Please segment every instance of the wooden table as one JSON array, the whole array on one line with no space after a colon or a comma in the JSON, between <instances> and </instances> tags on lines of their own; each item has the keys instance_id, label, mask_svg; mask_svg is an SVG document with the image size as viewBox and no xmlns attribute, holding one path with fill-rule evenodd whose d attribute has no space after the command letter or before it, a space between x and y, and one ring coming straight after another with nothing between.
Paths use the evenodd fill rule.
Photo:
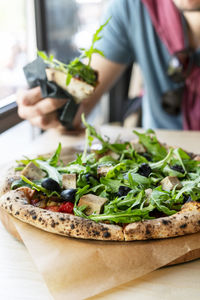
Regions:
<instances>
[{"instance_id":1,"label":"wooden table","mask_svg":"<svg viewBox=\"0 0 200 300\"><path fill-rule=\"evenodd\" d=\"M91 299L124 299L153 300L168 299L173 300L196 299L200 299L200 259L191 262L175 266L162 268L133 281L108 291ZM11 300L17 299L22 300L35 299L50 300L52 298L40 274L33 263L29 254L24 245L16 240L6 231L0 222L0 299ZM38 138L31 144L26 146L23 154L28 154L43 153L51 151L55 149L60 140L64 146L79 145L83 140L83 136L75 137L61 135L52 130L47 132ZM175 146L181 146L189 151L199 152L200 146L200 132L192 132L166 131L162 130L157 132L159 139ZM117 137L122 130L120 127L103 126L102 130L113 137ZM130 128L123 131L123 139L130 133ZM6 165L6 157L3 165Z\"/></svg>"}]
</instances>

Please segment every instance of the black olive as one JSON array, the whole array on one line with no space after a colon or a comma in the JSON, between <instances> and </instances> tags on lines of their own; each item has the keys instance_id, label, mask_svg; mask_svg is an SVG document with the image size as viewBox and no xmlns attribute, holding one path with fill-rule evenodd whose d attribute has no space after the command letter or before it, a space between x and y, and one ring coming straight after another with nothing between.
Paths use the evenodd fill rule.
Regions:
<instances>
[{"instance_id":1,"label":"black olive","mask_svg":"<svg viewBox=\"0 0 200 300\"><path fill-rule=\"evenodd\" d=\"M169 167L173 170L179 172L183 174L185 173L185 172L182 166L177 164L174 165Z\"/></svg>"},{"instance_id":2,"label":"black olive","mask_svg":"<svg viewBox=\"0 0 200 300\"><path fill-rule=\"evenodd\" d=\"M67 189L62 191L61 193L61 197L66 201L74 202L75 200L75 195L77 190L72 188L71 189Z\"/></svg>"},{"instance_id":3,"label":"black olive","mask_svg":"<svg viewBox=\"0 0 200 300\"><path fill-rule=\"evenodd\" d=\"M152 171L151 167L147 164L146 163L142 163L139 168L138 171L139 174L143 176L148 177Z\"/></svg>"},{"instance_id":4,"label":"black olive","mask_svg":"<svg viewBox=\"0 0 200 300\"><path fill-rule=\"evenodd\" d=\"M191 196L189 196L186 202L186 203L191 202L192 202L192 200Z\"/></svg>"},{"instance_id":5,"label":"black olive","mask_svg":"<svg viewBox=\"0 0 200 300\"><path fill-rule=\"evenodd\" d=\"M42 181L41 186L44 188L50 191L55 191L59 192L61 191L61 187L60 187L59 183L51 178L46 178Z\"/></svg>"},{"instance_id":6,"label":"black olive","mask_svg":"<svg viewBox=\"0 0 200 300\"><path fill-rule=\"evenodd\" d=\"M146 152L144 153L138 153L142 156L145 157L148 161L152 161L152 158L150 154Z\"/></svg>"},{"instance_id":7,"label":"black olive","mask_svg":"<svg viewBox=\"0 0 200 300\"><path fill-rule=\"evenodd\" d=\"M187 203L192 201L192 200L191 196L189 196L183 193L183 203Z\"/></svg>"},{"instance_id":8,"label":"black olive","mask_svg":"<svg viewBox=\"0 0 200 300\"><path fill-rule=\"evenodd\" d=\"M132 188L130 188L126 186L120 186L118 190L118 191L117 195L120 197L125 196L128 194L131 189Z\"/></svg>"}]
</instances>

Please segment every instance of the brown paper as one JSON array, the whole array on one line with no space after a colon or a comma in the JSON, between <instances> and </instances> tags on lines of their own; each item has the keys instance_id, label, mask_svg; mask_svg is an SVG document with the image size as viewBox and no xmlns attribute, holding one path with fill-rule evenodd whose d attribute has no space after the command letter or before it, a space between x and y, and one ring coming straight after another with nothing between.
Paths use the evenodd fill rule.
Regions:
<instances>
[{"instance_id":1,"label":"brown paper","mask_svg":"<svg viewBox=\"0 0 200 300\"><path fill-rule=\"evenodd\" d=\"M122 284L140 277L167 264L177 258L187 253L192 250L200 248L200 233L170 239L150 241L126 242L111 242L91 241L67 238L42 231L29 225L17 220L10 216L10 220L15 226L20 236L31 255L39 271L42 275L50 292L56 300L71 299L85 299Z\"/></svg>"}]
</instances>

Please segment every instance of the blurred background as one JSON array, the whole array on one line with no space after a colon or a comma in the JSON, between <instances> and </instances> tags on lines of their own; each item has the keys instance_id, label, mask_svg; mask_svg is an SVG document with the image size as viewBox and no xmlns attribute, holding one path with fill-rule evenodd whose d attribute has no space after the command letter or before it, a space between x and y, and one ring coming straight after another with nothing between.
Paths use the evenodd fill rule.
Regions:
<instances>
[{"instance_id":1,"label":"blurred background","mask_svg":"<svg viewBox=\"0 0 200 300\"><path fill-rule=\"evenodd\" d=\"M31 141L41 131L31 127L27 121L23 121L18 117L17 112L16 98L15 94L17 90L27 88L26 81L23 72L23 66L36 58L37 49L45 51L52 54L58 59L66 63L79 54L79 48L83 47L86 48L90 46L92 36L100 24L101 18L104 12L109 4L110 0L24 0L0 0L0 39L1 43L0 52L0 128L1 140L6 148L16 140L20 152L23 143ZM132 65L128 70L123 79L118 82L108 95L103 96L99 105L96 111L100 109L101 113L97 113L93 112L91 116L91 122L95 120L95 123L99 124L107 122L116 122L121 121L121 115L123 103L120 99L127 97L127 92L129 79L132 72ZM129 96L133 97L135 80L131 87Z\"/></svg>"}]
</instances>

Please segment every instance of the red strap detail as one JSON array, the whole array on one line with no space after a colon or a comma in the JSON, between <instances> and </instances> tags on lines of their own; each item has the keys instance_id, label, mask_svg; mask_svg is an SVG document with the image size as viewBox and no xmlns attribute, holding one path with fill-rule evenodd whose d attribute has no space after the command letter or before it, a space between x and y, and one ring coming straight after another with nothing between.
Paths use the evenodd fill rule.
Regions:
<instances>
[{"instance_id":1,"label":"red strap detail","mask_svg":"<svg viewBox=\"0 0 200 300\"><path fill-rule=\"evenodd\" d=\"M184 34L182 22L180 13L177 8L174 4L172 0L141 0L147 9L148 11L155 29L158 35L167 48L170 54L172 55L179 51L183 50L185 48L184 41ZM200 72L200 68L196 66L193 69L190 75L187 79L185 83L185 90L182 103L183 119L183 125L184 129L191 130L200 130Z\"/></svg>"},{"instance_id":2,"label":"red strap detail","mask_svg":"<svg viewBox=\"0 0 200 300\"><path fill-rule=\"evenodd\" d=\"M152 22L157 33L160 38L166 46L170 54L173 54L178 51L184 49L184 34L183 32L181 16L178 10L175 6L172 0L141 0L146 7L150 15Z\"/></svg>"}]
</instances>

